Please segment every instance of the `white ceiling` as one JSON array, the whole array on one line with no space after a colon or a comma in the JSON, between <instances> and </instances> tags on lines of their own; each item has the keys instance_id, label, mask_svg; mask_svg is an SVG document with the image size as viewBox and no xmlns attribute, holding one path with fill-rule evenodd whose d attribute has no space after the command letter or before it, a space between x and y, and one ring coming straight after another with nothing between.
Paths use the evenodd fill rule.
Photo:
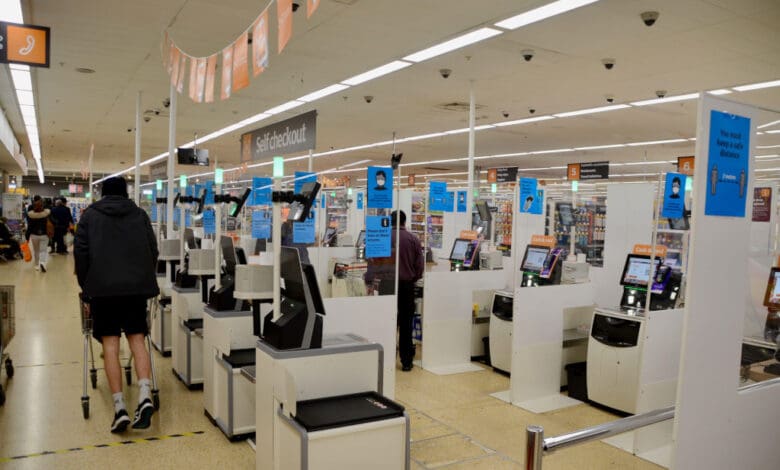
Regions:
<instances>
[{"instance_id":1,"label":"white ceiling","mask_svg":"<svg viewBox=\"0 0 780 470\"><path fill-rule=\"evenodd\" d=\"M317 152L388 140L394 132L403 137L466 127L468 112L442 110L440 105L457 102L468 103L470 81L474 83L479 124L530 117L529 108L535 108L536 116L606 105L605 95L613 94L617 103L653 98L659 88L673 95L780 79L780 1L771 0L603 0L590 5L405 69L263 121L257 128L313 108L319 110ZM52 27L51 68L34 70L44 169L56 172L80 171L86 162L91 142L95 144L95 172L115 172L129 167L133 160L136 91L143 91L143 109L161 108L169 87L159 48L166 27L182 49L194 55L208 55L224 47L249 25L265 2L246 0L132 0L28 0L25 5L26 21ZM493 0L485 3L466 0L324 0L311 20L306 20L305 6L294 15L294 36L282 55L276 55L273 39L270 68L227 101L198 105L180 95L176 142L182 144L264 110L462 33L538 6L545 1ZM696 100L486 130L476 133L477 156L632 142L695 137ZM615 163L666 160L693 153L693 142L674 144L479 160L480 167L514 165L524 168L546 168L576 161L610 160ZM468 146L467 133L401 144L405 163L465 157ZM142 127L144 159L167 151L168 118L155 116ZM317 158L314 167L321 170L365 159L387 164L390 146ZM28 155L29 147L5 66L0 73L0 101ZM239 162L238 136L249 127L205 144L221 163ZM780 110L780 87L732 94L728 98ZM404 173L441 172L441 168L465 172L465 161L405 168ZM642 173L672 170L672 165L633 165L613 168L613 173ZM645 27L638 15L645 10L658 10L661 16L654 27ZM780 144L780 134L759 136L759 145ZM564 177L563 169L533 172L545 178ZM604 57L616 58L616 67L608 72L600 63ZM537 54L527 63L518 52L531 47ZM447 81L439 76L440 67L454 70ZM95 74L76 73L77 66L95 69ZM375 96L371 105L364 102L363 95ZM12 163L0 159L0 165L12 170ZM287 169L304 169L304 161Z\"/></svg>"}]
</instances>

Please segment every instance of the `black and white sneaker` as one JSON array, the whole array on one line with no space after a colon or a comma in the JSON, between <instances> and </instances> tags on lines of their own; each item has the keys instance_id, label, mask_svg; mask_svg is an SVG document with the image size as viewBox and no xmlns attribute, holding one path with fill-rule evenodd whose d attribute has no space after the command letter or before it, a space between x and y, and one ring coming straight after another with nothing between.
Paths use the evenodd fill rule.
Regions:
<instances>
[{"instance_id":1,"label":"black and white sneaker","mask_svg":"<svg viewBox=\"0 0 780 470\"><path fill-rule=\"evenodd\" d=\"M151 423L151 418L154 412L154 406L151 399L147 398L140 403L136 411L132 426L133 429L146 429L150 427Z\"/></svg>"},{"instance_id":2,"label":"black and white sneaker","mask_svg":"<svg viewBox=\"0 0 780 470\"><path fill-rule=\"evenodd\" d=\"M111 427L111 433L120 433L124 432L127 428L131 421L128 414L126 410L122 409L116 413Z\"/></svg>"},{"instance_id":3,"label":"black and white sneaker","mask_svg":"<svg viewBox=\"0 0 780 470\"><path fill-rule=\"evenodd\" d=\"M40 266L40 268L43 273L47 272L45 265L46 264L41 263Z\"/></svg>"}]
</instances>

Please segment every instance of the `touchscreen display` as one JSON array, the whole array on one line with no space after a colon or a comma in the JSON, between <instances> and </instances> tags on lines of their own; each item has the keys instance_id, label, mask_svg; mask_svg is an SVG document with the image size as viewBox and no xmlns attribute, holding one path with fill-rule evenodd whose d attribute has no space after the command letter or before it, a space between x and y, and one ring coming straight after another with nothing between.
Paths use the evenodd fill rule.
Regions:
<instances>
[{"instance_id":1,"label":"touchscreen display","mask_svg":"<svg viewBox=\"0 0 780 470\"><path fill-rule=\"evenodd\" d=\"M541 272L544 266L545 261L549 253L548 249L528 247L526 257L522 269L528 271Z\"/></svg>"},{"instance_id":2,"label":"touchscreen display","mask_svg":"<svg viewBox=\"0 0 780 470\"><path fill-rule=\"evenodd\" d=\"M622 282L625 284L638 285L647 285L649 280L651 265L649 258L637 258L631 257Z\"/></svg>"},{"instance_id":3,"label":"touchscreen display","mask_svg":"<svg viewBox=\"0 0 780 470\"><path fill-rule=\"evenodd\" d=\"M456 241L452 251L450 259L455 260L461 261L465 260L466 255L469 245L468 241L463 240Z\"/></svg>"}]
</instances>

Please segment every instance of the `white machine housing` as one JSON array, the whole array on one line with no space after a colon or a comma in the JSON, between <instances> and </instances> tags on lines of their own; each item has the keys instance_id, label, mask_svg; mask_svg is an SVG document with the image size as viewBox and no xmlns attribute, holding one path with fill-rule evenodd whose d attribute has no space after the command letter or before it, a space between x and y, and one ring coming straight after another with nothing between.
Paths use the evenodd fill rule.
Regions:
<instances>
[{"instance_id":1,"label":"white machine housing","mask_svg":"<svg viewBox=\"0 0 780 470\"><path fill-rule=\"evenodd\" d=\"M503 269L503 253L498 251L486 251L480 251L479 257L480 259L480 269L489 270L494 270Z\"/></svg>"},{"instance_id":2,"label":"white machine housing","mask_svg":"<svg viewBox=\"0 0 780 470\"><path fill-rule=\"evenodd\" d=\"M273 296L273 266L257 265L237 265L235 269L235 293L253 293L262 294L269 293ZM254 298L267 297L267 295L255 295Z\"/></svg>"},{"instance_id":3,"label":"white machine housing","mask_svg":"<svg viewBox=\"0 0 780 470\"><path fill-rule=\"evenodd\" d=\"M192 275L213 275L215 271L215 249L195 249L189 251L188 273Z\"/></svg>"},{"instance_id":4,"label":"white machine housing","mask_svg":"<svg viewBox=\"0 0 780 470\"><path fill-rule=\"evenodd\" d=\"M512 346L513 316L513 301L514 297L513 293L506 291L496 291L493 296L491 307L491 312L489 328L490 361L493 368L503 372L509 373L511 370Z\"/></svg>"},{"instance_id":5,"label":"white machine housing","mask_svg":"<svg viewBox=\"0 0 780 470\"><path fill-rule=\"evenodd\" d=\"M573 284L589 282L589 264L585 262L567 261L563 261L561 277L561 284Z\"/></svg>"}]
</instances>

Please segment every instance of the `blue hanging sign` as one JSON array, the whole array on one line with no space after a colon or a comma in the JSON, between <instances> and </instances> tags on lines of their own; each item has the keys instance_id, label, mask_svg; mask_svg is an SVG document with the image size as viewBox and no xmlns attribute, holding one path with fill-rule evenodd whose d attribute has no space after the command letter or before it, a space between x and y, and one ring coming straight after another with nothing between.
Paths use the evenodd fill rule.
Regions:
<instances>
[{"instance_id":1,"label":"blue hanging sign","mask_svg":"<svg viewBox=\"0 0 780 470\"><path fill-rule=\"evenodd\" d=\"M202 217L203 224L204 234L209 235L216 234L216 222L215 213L214 209L208 209L203 211L203 219Z\"/></svg>"},{"instance_id":2,"label":"blue hanging sign","mask_svg":"<svg viewBox=\"0 0 780 470\"><path fill-rule=\"evenodd\" d=\"M256 210L252 212L252 216L251 237L257 239L271 239L271 212L267 210Z\"/></svg>"},{"instance_id":3,"label":"blue hanging sign","mask_svg":"<svg viewBox=\"0 0 780 470\"><path fill-rule=\"evenodd\" d=\"M446 207L445 211L448 212L453 212L455 209L455 195L453 191L450 191L446 193Z\"/></svg>"},{"instance_id":4,"label":"blue hanging sign","mask_svg":"<svg viewBox=\"0 0 780 470\"><path fill-rule=\"evenodd\" d=\"M205 205L213 205L215 200L214 197L215 191L214 186L214 182L210 180L205 182L204 186L207 192L206 191Z\"/></svg>"},{"instance_id":5,"label":"blue hanging sign","mask_svg":"<svg viewBox=\"0 0 780 470\"><path fill-rule=\"evenodd\" d=\"M467 191L457 191L457 212L463 213L467 212Z\"/></svg>"},{"instance_id":6,"label":"blue hanging sign","mask_svg":"<svg viewBox=\"0 0 780 470\"><path fill-rule=\"evenodd\" d=\"M357 194L357 209L359 210L363 210L364 206L364 194L365 193L361 192Z\"/></svg>"},{"instance_id":7,"label":"blue hanging sign","mask_svg":"<svg viewBox=\"0 0 780 470\"><path fill-rule=\"evenodd\" d=\"M158 209L156 201L157 195L157 191L156 189L152 189L152 201L150 218L152 222L157 222L158 216Z\"/></svg>"},{"instance_id":8,"label":"blue hanging sign","mask_svg":"<svg viewBox=\"0 0 780 470\"><path fill-rule=\"evenodd\" d=\"M544 207L544 190L539 189L537 192L537 198L533 202L530 213L540 215L544 213L543 209Z\"/></svg>"},{"instance_id":9,"label":"blue hanging sign","mask_svg":"<svg viewBox=\"0 0 780 470\"><path fill-rule=\"evenodd\" d=\"M539 197L537 189L537 179L533 178L520 178L519 202L518 207L520 213L527 213L536 214L532 210L541 206L533 204Z\"/></svg>"},{"instance_id":10,"label":"blue hanging sign","mask_svg":"<svg viewBox=\"0 0 780 470\"><path fill-rule=\"evenodd\" d=\"M716 216L745 217L749 178L750 119L745 117L712 110L710 116L709 151L708 158L705 209L705 215Z\"/></svg>"},{"instance_id":11,"label":"blue hanging sign","mask_svg":"<svg viewBox=\"0 0 780 470\"><path fill-rule=\"evenodd\" d=\"M293 222L293 243L298 244L307 244L314 243L315 239L315 210L312 209L307 220L300 222Z\"/></svg>"},{"instance_id":12,"label":"blue hanging sign","mask_svg":"<svg viewBox=\"0 0 780 470\"><path fill-rule=\"evenodd\" d=\"M393 207L393 169L386 167L368 167L367 176L368 208L383 209L389 209Z\"/></svg>"},{"instance_id":13,"label":"blue hanging sign","mask_svg":"<svg viewBox=\"0 0 780 470\"><path fill-rule=\"evenodd\" d=\"M390 217L386 216L370 216L366 217L365 254L366 258L390 257L392 253L391 244L391 226Z\"/></svg>"},{"instance_id":14,"label":"blue hanging sign","mask_svg":"<svg viewBox=\"0 0 780 470\"><path fill-rule=\"evenodd\" d=\"M684 199L685 193L686 175L679 173L667 173L665 185L662 217L673 219L679 219L683 217L685 208Z\"/></svg>"},{"instance_id":15,"label":"blue hanging sign","mask_svg":"<svg viewBox=\"0 0 780 470\"><path fill-rule=\"evenodd\" d=\"M251 193L253 206L264 205L271 205L272 201L272 189L273 182L271 178L265 177L254 177L252 180L252 191Z\"/></svg>"},{"instance_id":16,"label":"blue hanging sign","mask_svg":"<svg viewBox=\"0 0 780 470\"><path fill-rule=\"evenodd\" d=\"M299 171L296 171L295 174L294 191L296 194L300 193L302 188L305 183L317 181L317 176L315 173Z\"/></svg>"},{"instance_id":17,"label":"blue hanging sign","mask_svg":"<svg viewBox=\"0 0 780 470\"><path fill-rule=\"evenodd\" d=\"M429 183L429 211L447 211L447 183L445 182L433 181Z\"/></svg>"}]
</instances>

